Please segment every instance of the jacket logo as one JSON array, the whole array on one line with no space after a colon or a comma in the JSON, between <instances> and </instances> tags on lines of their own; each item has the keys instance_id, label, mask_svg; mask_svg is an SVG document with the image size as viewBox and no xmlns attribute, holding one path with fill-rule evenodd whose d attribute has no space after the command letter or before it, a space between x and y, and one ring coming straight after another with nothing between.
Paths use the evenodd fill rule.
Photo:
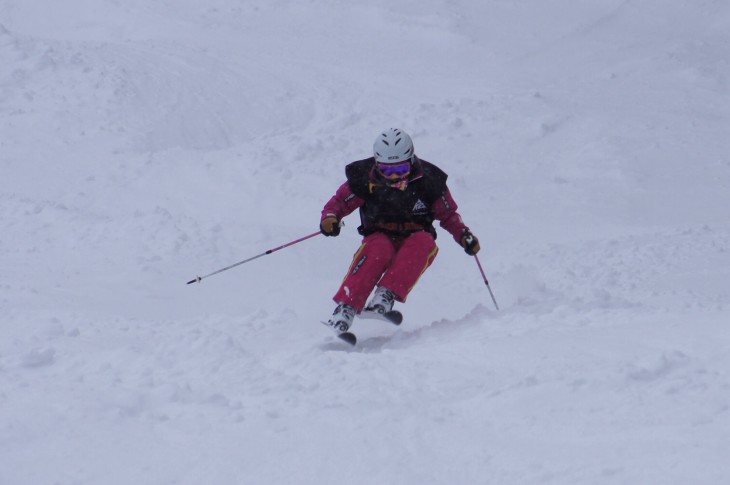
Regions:
<instances>
[{"instance_id":1,"label":"jacket logo","mask_svg":"<svg viewBox=\"0 0 730 485\"><path fill-rule=\"evenodd\" d=\"M414 213L424 212L428 210L428 208L424 202L422 200L418 199L413 208L412 211Z\"/></svg>"}]
</instances>

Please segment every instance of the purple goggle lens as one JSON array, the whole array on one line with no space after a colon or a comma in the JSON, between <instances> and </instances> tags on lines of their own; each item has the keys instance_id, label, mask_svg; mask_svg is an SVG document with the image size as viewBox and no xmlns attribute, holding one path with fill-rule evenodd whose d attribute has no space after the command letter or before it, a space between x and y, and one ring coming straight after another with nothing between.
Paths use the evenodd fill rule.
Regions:
<instances>
[{"instance_id":1,"label":"purple goggle lens","mask_svg":"<svg viewBox=\"0 0 730 485\"><path fill-rule=\"evenodd\" d=\"M400 177L407 175L411 169L411 164L409 159L408 161L395 163L396 164L378 164L378 169L382 175L387 178Z\"/></svg>"}]
</instances>

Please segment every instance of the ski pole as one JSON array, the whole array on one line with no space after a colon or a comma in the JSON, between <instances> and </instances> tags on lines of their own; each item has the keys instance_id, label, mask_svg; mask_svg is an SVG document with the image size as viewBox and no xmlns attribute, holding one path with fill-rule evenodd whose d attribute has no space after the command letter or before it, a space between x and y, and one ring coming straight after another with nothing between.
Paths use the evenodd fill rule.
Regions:
<instances>
[{"instance_id":1,"label":"ski pole","mask_svg":"<svg viewBox=\"0 0 730 485\"><path fill-rule=\"evenodd\" d=\"M488 281L479 259L476 254L474 256L476 260L477 264L482 276L487 288L494 303L496 309L499 311L499 308L495 298Z\"/></svg>"},{"instance_id":2,"label":"ski pole","mask_svg":"<svg viewBox=\"0 0 730 485\"><path fill-rule=\"evenodd\" d=\"M320 234L320 230L316 232L308 235L273 249L270 249L262 253L242 261L238 262L226 267L204 276L198 276L192 280L188 281L187 284L195 283L196 282L200 283L204 279L214 275L251 261L261 257L293 245Z\"/></svg>"}]
</instances>

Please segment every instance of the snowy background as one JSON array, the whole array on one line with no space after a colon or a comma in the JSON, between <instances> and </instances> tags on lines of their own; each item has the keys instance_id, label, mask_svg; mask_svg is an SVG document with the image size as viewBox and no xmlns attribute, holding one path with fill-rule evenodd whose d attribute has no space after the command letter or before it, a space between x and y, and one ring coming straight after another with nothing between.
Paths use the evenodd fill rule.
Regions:
<instances>
[{"instance_id":1,"label":"snowy background","mask_svg":"<svg viewBox=\"0 0 730 485\"><path fill-rule=\"evenodd\" d=\"M730 483L730 67L730 3L724 0L522 0L308 0L0 0L0 484L711 484ZM317 231L320 209L344 179L344 164L368 156L379 129L398 126L412 134L418 154L445 169L461 213L481 241L480 257L502 311L495 311L475 263L443 230L438 240L442 252L404 306L403 327L368 320L355 322L360 344L350 349L318 322L332 314L332 297L359 243L354 214L339 238L316 237L188 287L184 282Z\"/></svg>"}]
</instances>

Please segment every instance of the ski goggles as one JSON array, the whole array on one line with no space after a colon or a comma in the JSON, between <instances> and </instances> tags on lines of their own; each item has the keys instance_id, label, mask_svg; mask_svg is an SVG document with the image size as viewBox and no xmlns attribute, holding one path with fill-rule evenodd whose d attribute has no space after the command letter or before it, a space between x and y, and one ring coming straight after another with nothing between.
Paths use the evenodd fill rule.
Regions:
<instances>
[{"instance_id":1,"label":"ski goggles","mask_svg":"<svg viewBox=\"0 0 730 485\"><path fill-rule=\"evenodd\" d=\"M397 179L402 178L409 174L411 170L411 163L410 159L405 161L392 164L377 164L377 169L385 178L390 179Z\"/></svg>"}]
</instances>

